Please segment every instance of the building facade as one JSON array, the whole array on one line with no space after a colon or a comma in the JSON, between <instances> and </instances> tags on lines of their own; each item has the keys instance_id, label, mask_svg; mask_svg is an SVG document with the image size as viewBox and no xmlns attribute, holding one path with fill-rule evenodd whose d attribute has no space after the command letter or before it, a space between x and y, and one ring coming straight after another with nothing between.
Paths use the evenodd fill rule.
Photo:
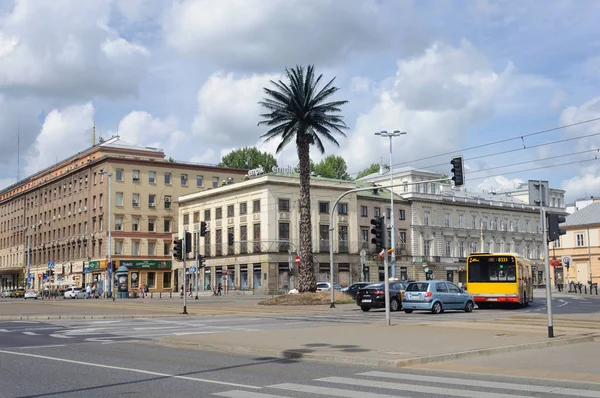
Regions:
<instances>
[{"instance_id":1,"label":"building facade","mask_svg":"<svg viewBox=\"0 0 600 398\"><path fill-rule=\"evenodd\" d=\"M294 272L299 240L299 179L297 175L271 173L211 190L179 197L180 230L193 232L194 250L205 258L206 267L200 271L199 284L204 289L213 289L220 283L227 289L250 290L269 293L287 291L295 287ZM330 211L336 199L344 192L356 188L356 183L352 182L311 177L311 206L313 235L313 258L317 281L334 281L344 285L363 280L379 280L380 259L374 254L374 245L370 244L370 219L375 215L388 211L390 197L383 192L366 191L361 194L354 193L342 198L334 212L334 241L330 240ZM409 206L399 203L394 212L402 215L403 229L408 232ZM202 238L198 236L201 220L208 224L208 234ZM332 244L334 252L334 274L331 278L329 253ZM188 283L193 286L195 275L191 274ZM229 245L229 235L233 235L233 245Z\"/></svg>"},{"instance_id":2,"label":"building facade","mask_svg":"<svg viewBox=\"0 0 600 398\"><path fill-rule=\"evenodd\" d=\"M167 161L162 150L129 144L113 137L0 191L0 289L26 286L27 247L30 247L29 257L31 284L33 288L91 284L101 291L107 289L108 265L108 229L112 234L111 251L114 269L124 264L130 271L129 288L136 291L143 283L156 291L168 291L177 286L178 276L172 265L172 241L178 225L177 197L186 193L217 187L226 179L242 179L247 171ZM109 184L111 192L109 209ZM46 277L49 270L53 275Z\"/></svg>"}]
</instances>

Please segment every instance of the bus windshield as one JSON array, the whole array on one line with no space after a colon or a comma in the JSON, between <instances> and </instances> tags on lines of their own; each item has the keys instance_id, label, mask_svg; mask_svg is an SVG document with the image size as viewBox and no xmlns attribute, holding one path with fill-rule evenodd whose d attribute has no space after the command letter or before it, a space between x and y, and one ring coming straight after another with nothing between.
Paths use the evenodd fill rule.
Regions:
<instances>
[{"instance_id":1,"label":"bus windshield","mask_svg":"<svg viewBox=\"0 0 600 398\"><path fill-rule=\"evenodd\" d=\"M468 267L468 282L516 282L516 262L514 256L477 256L475 257L470 257Z\"/></svg>"}]
</instances>

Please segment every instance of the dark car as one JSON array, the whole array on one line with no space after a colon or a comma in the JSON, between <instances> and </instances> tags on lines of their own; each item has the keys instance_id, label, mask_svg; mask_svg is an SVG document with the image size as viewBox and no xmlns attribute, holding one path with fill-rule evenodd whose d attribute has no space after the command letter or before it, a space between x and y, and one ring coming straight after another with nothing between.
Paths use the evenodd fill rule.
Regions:
<instances>
[{"instance_id":1,"label":"dark car","mask_svg":"<svg viewBox=\"0 0 600 398\"><path fill-rule=\"evenodd\" d=\"M385 308L385 289L384 282L372 284L359 290L356 297L356 304L361 307L362 311L368 311L372 308ZM407 285L405 282L393 281L389 281L390 295L390 311L399 311L402 307L402 294L405 290Z\"/></svg>"},{"instance_id":2,"label":"dark car","mask_svg":"<svg viewBox=\"0 0 600 398\"><path fill-rule=\"evenodd\" d=\"M343 292L349 295L354 299L356 299L357 293L360 289L372 284L372 282L357 282L341 290Z\"/></svg>"}]
</instances>

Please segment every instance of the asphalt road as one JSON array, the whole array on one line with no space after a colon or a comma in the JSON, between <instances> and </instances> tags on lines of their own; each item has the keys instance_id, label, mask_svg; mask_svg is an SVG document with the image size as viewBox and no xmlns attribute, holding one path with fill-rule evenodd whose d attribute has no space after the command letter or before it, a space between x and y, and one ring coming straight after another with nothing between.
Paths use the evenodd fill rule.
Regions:
<instances>
[{"instance_id":1,"label":"asphalt road","mask_svg":"<svg viewBox=\"0 0 600 398\"><path fill-rule=\"evenodd\" d=\"M173 396L197 397L266 398L334 396L347 397L422 397L445 396L474 397L542 396L551 398L579 396L600 397L600 384L542 380L535 378L520 378L416 369L386 370L362 366L347 366L260 357L250 357L166 348L149 344L113 343L83 343L64 346L14 349L0 349L0 396L7 398L26 397L107 397L122 396L147 398Z\"/></svg>"}]
</instances>

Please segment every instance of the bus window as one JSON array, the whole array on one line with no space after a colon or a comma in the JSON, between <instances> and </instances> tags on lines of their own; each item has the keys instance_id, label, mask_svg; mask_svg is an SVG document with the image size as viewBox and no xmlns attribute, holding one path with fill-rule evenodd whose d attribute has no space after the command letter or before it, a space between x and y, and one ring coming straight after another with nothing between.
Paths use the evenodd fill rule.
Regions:
<instances>
[{"instance_id":1,"label":"bus window","mask_svg":"<svg viewBox=\"0 0 600 398\"><path fill-rule=\"evenodd\" d=\"M507 257L479 257L479 261L468 264L468 282L512 282L516 281L516 265L513 257L505 258ZM500 258L507 261L500 262Z\"/></svg>"}]
</instances>

